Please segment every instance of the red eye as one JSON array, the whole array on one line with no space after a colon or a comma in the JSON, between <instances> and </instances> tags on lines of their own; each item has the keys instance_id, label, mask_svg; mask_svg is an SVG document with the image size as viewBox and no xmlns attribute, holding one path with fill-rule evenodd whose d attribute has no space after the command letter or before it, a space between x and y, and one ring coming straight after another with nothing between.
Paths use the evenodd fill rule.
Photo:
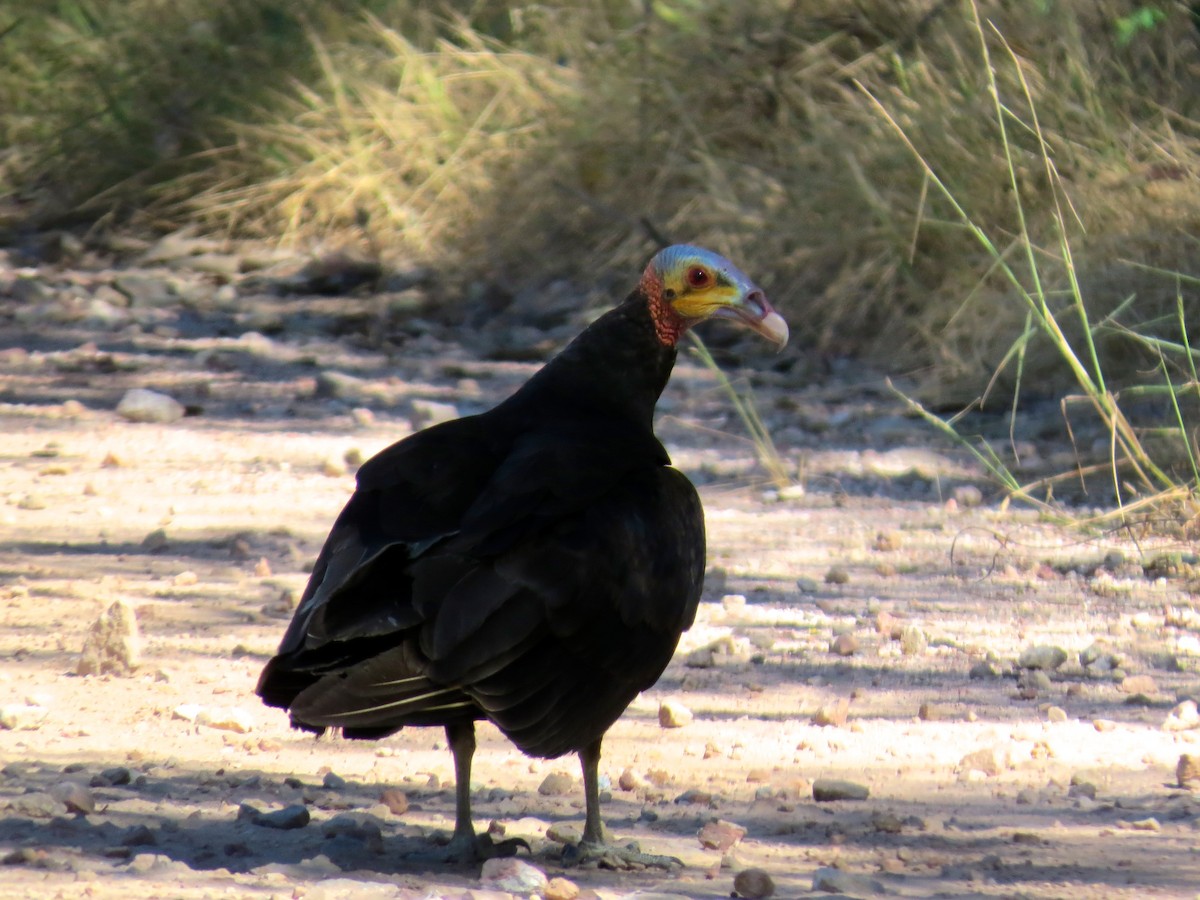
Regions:
<instances>
[{"instance_id":1,"label":"red eye","mask_svg":"<svg viewBox=\"0 0 1200 900\"><path fill-rule=\"evenodd\" d=\"M693 288L703 288L709 286L712 282L712 277L708 270L699 266L694 266L687 271L686 278L688 285Z\"/></svg>"}]
</instances>

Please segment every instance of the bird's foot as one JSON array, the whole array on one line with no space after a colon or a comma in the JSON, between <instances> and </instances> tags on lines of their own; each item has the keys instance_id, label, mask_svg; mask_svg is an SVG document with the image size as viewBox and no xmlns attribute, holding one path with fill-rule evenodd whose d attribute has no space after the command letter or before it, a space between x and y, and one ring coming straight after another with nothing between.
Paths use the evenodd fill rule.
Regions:
<instances>
[{"instance_id":1,"label":"bird's foot","mask_svg":"<svg viewBox=\"0 0 1200 900\"><path fill-rule=\"evenodd\" d=\"M453 836L443 848L446 860L466 865L477 863L494 858L515 856L521 847L532 855L532 850L528 842L522 838L510 838L496 842L487 832L480 834L462 834Z\"/></svg>"},{"instance_id":2,"label":"bird's foot","mask_svg":"<svg viewBox=\"0 0 1200 900\"><path fill-rule=\"evenodd\" d=\"M635 841L622 846L606 842L594 842L582 841L578 844L569 844L564 847L562 858L563 866L583 866L619 870L658 868L668 870L675 866L682 868L684 864L681 859L671 856L643 853Z\"/></svg>"}]
</instances>

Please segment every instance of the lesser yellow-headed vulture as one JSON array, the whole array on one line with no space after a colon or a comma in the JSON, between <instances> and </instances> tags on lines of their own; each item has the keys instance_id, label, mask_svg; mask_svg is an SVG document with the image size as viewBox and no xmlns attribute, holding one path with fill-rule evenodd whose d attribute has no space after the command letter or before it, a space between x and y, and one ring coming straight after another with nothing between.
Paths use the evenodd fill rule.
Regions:
<instances>
[{"instance_id":1,"label":"lesser yellow-headed vulture","mask_svg":"<svg viewBox=\"0 0 1200 900\"><path fill-rule=\"evenodd\" d=\"M457 812L450 852L468 858L493 852L474 832L469 808L475 720L489 719L526 755L549 758L572 752L581 756L587 812L581 846L585 854L606 850L597 774L603 736L632 700L660 677L697 608L705 565L705 529L700 499L689 480L675 468L653 430L654 408L676 361L677 343L691 325L713 316L738 320L780 346L787 341L788 327L753 282L723 257L699 248L679 244L658 252L625 302L600 317L510 397L488 412L438 424L390 446L360 467L356 489L333 526L281 645L261 675L256 691L267 704L288 709L293 726L317 731L339 726L349 738L382 738L410 725L444 727L455 759Z\"/></svg>"}]
</instances>

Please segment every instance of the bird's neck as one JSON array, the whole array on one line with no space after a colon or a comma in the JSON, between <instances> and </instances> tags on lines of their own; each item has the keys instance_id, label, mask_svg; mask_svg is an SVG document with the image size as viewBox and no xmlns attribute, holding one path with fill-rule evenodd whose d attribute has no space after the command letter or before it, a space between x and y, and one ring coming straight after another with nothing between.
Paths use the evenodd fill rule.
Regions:
<instances>
[{"instance_id":1,"label":"bird's neck","mask_svg":"<svg viewBox=\"0 0 1200 900\"><path fill-rule=\"evenodd\" d=\"M609 416L651 427L655 404L666 385L676 358L675 346L662 341L646 296L638 289L620 305L601 316L580 334L528 382L518 395L538 395L540 403L546 403L564 412Z\"/></svg>"}]
</instances>

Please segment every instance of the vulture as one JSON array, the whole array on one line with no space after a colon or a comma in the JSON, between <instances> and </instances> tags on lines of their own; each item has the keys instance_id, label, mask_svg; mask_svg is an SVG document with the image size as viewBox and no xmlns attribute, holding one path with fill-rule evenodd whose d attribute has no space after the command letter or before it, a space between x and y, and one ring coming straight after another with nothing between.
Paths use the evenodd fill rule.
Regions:
<instances>
[{"instance_id":1,"label":"vulture","mask_svg":"<svg viewBox=\"0 0 1200 900\"><path fill-rule=\"evenodd\" d=\"M389 446L359 467L355 490L331 529L277 653L262 671L256 692L267 705L287 709L293 727L317 732L339 727L346 738L381 739L407 726L442 726L454 758L457 817L446 855L462 861L516 852L520 839L495 844L472 829L470 779L476 720L489 720L526 755L548 759L577 752L582 764L586 822L575 858L661 865L667 859L609 845L601 817L598 771L603 736L635 697L657 681L696 614L705 566L705 533L702 506L692 483L674 467L653 430L653 410L676 361L677 344L691 326L710 317L733 318L782 348L789 328L752 281L722 256L694 246L677 245L658 251L625 301L598 318L506 400L488 411L435 425Z\"/></svg>"}]
</instances>

